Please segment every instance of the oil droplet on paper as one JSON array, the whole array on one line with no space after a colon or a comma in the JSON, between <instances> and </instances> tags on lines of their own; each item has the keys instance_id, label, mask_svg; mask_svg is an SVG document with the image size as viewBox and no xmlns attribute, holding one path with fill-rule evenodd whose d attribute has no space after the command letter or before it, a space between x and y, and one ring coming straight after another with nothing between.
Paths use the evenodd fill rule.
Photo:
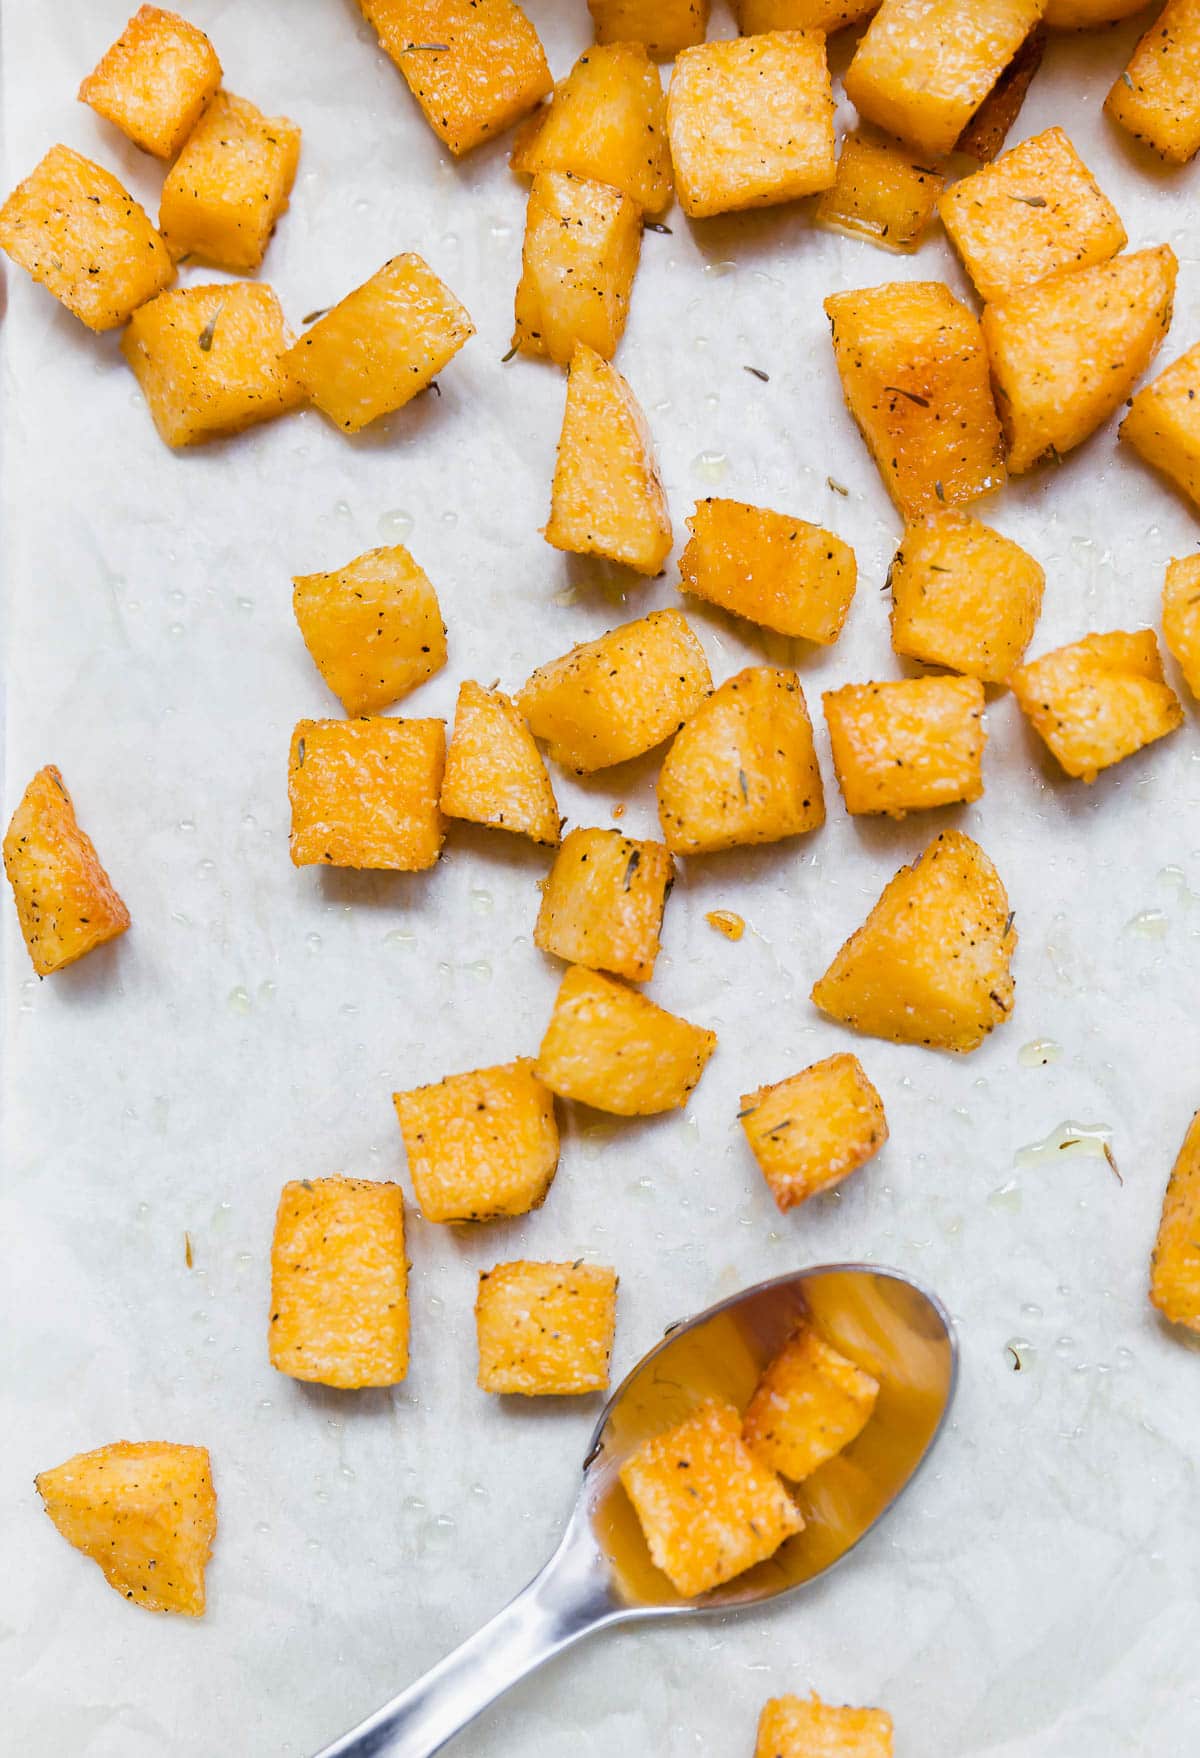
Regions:
<instances>
[{"instance_id":1,"label":"oil droplet on paper","mask_svg":"<svg viewBox=\"0 0 1200 1758\"><path fill-rule=\"evenodd\" d=\"M1140 937L1153 940L1163 939L1168 932L1169 920L1165 912L1159 909L1147 909L1134 916L1127 924L1127 931Z\"/></svg>"},{"instance_id":2,"label":"oil droplet on paper","mask_svg":"<svg viewBox=\"0 0 1200 1758\"><path fill-rule=\"evenodd\" d=\"M712 485L720 484L727 472L728 460L725 453L715 450L706 450L699 453L693 461L692 466L693 472L705 482Z\"/></svg>"},{"instance_id":3,"label":"oil droplet on paper","mask_svg":"<svg viewBox=\"0 0 1200 1758\"><path fill-rule=\"evenodd\" d=\"M466 971L481 982L490 982L493 973L491 964L485 960L478 960L467 964Z\"/></svg>"},{"instance_id":4,"label":"oil droplet on paper","mask_svg":"<svg viewBox=\"0 0 1200 1758\"><path fill-rule=\"evenodd\" d=\"M405 509L392 509L380 516L378 523L378 532L385 541L395 543L403 542L412 532L414 524L413 518Z\"/></svg>"},{"instance_id":5,"label":"oil droplet on paper","mask_svg":"<svg viewBox=\"0 0 1200 1758\"><path fill-rule=\"evenodd\" d=\"M1072 1156L1111 1160L1112 1129L1106 1124L1081 1124L1069 1120L1057 1126L1043 1139L1017 1149L1013 1163L1024 1170L1039 1169L1049 1163Z\"/></svg>"},{"instance_id":6,"label":"oil droplet on paper","mask_svg":"<svg viewBox=\"0 0 1200 1758\"><path fill-rule=\"evenodd\" d=\"M491 893L485 889L473 887L470 894L472 911L480 915L491 915L493 907L493 898Z\"/></svg>"},{"instance_id":7,"label":"oil droplet on paper","mask_svg":"<svg viewBox=\"0 0 1200 1758\"><path fill-rule=\"evenodd\" d=\"M1063 1054L1062 1046L1054 1040L1047 1038L1040 1038L1031 1041L1022 1046L1018 1053L1018 1063L1024 1067L1047 1066L1061 1061Z\"/></svg>"},{"instance_id":8,"label":"oil droplet on paper","mask_svg":"<svg viewBox=\"0 0 1200 1758\"><path fill-rule=\"evenodd\" d=\"M230 992L227 1003L230 1012L239 1016L244 1016L250 1013L252 1006L251 997L244 986L239 985Z\"/></svg>"},{"instance_id":9,"label":"oil droplet on paper","mask_svg":"<svg viewBox=\"0 0 1200 1758\"><path fill-rule=\"evenodd\" d=\"M991 1192L987 1200L987 1205L990 1211L1015 1214L1020 1212L1022 1204L1022 1195L1020 1185L1014 1180L1008 1180L1006 1183Z\"/></svg>"},{"instance_id":10,"label":"oil droplet on paper","mask_svg":"<svg viewBox=\"0 0 1200 1758\"><path fill-rule=\"evenodd\" d=\"M384 945L396 949L408 950L416 944L416 935L409 931L400 929L395 929L388 932L384 937Z\"/></svg>"},{"instance_id":11,"label":"oil droplet on paper","mask_svg":"<svg viewBox=\"0 0 1200 1758\"><path fill-rule=\"evenodd\" d=\"M724 278L736 272L738 266L735 260L729 259L722 259L705 264L703 273L706 277L715 279Z\"/></svg>"},{"instance_id":12,"label":"oil droplet on paper","mask_svg":"<svg viewBox=\"0 0 1200 1758\"><path fill-rule=\"evenodd\" d=\"M1008 1366L1015 1372L1027 1371L1036 1361L1037 1348L1027 1339L1019 1336L1010 1338L1005 1345L1005 1353Z\"/></svg>"}]
</instances>

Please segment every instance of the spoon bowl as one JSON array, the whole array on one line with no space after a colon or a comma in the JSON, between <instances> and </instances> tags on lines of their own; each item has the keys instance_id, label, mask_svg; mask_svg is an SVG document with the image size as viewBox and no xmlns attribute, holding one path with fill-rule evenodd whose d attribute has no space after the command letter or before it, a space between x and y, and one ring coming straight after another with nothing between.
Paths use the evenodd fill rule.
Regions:
<instances>
[{"instance_id":1,"label":"spoon bowl","mask_svg":"<svg viewBox=\"0 0 1200 1758\"><path fill-rule=\"evenodd\" d=\"M950 1408L957 1376L957 1348L948 1316L938 1300L898 1271L858 1263L809 1268L753 1287L672 1328L630 1372L609 1400L593 1434L574 1511L556 1553L528 1586L481 1631L357 1728L319 1753L319 1758L426 1758L439 1750L510 1685L584 1636L609 1624L630 1620L725 1613L796 1593L848 1555L902 1494L929 1453ZM619 1481L620 1466L643 1442L682 1422L704 1399L719 1398L744 1410L764 1369L805 1318L813 1320L830 1343L872 1374L881 1388L871 1418L855 1440L793 1490L806 1524L770 1558L705 1595L685 1599L654 1565L632 1505Z\"/></svg>"}]
</instances>

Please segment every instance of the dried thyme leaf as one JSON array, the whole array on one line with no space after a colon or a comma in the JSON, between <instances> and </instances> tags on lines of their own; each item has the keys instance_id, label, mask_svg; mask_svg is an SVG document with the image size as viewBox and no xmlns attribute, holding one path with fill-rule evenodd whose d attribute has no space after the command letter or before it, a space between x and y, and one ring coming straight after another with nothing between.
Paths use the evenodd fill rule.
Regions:
<instances>
[{"instance_id":1,"label":"dried thyme leaf","mask_svg":"<svg viewBox=\"0 0 1200 1758\"><path fill-rule=\"evenodd\" d=\"M753 376L760 381L765 383L769 381L770 375L765 371L755 366L745 365L743 371Z\"/></svg>"},{"instance_id":2,"label":"dried thyme leaf","mask_svg":"<svg viewBox=\"0 0 1200 1758\"><path fill-rule=\"evenodd\" d=\"M885 392L901 395L917 406L925 408L929 407L929 399L900 387L888 385L884 387Z\"/></svg>"}]
</instances>

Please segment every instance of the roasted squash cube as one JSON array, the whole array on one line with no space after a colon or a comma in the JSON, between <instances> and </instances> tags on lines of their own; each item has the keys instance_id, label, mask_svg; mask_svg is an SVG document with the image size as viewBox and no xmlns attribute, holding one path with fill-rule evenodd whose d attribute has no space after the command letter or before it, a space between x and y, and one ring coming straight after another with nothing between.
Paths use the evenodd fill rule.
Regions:
<instances>
[{"instance_id":1,"label":"roasted squash cube","mask_svg":"<svg viewBox=\"0 0 1200 1758\"><path fill-rule=\"evenodd\" d=\"M576 965L608 971L634 981L647 981L653 974L666 900L674 878L674 861L669 851L657 842L628 838L615 829L579 828L567 833L545 884L534 934L535 943L543 950Z\"/></svg>"},{"instance_id":2,"label":"roasted squash cube","mask_svg":"<svg viewBox=\"0 0 1200 1758\"><path fill-rule=\"evenodd\" d=\"M324 864L354 868L418 871L436 864L445 834L438 803L444 764L444 722L438 719L363 718L352 721L301 720L293 732L289 766L289 796L292 811L291 856L294 865Z\"/></svg>"},{"instance_id":3,"label":"roasted squash cube","mask_svg":"<svg viewBox=\"0 0 1200 1758\"><path fill-rule=\"evenodd\" d=\"M1200 149L1200 0L1170 0L1139 42L1124 72L1114 84L1105 103L1106 113L1135 138L1145 142L1171 164L1186 164Z\"/></svg>"},{"instance_id":4,"label":"roasted squash cube","mask_svg":"<svg viewBox=\"0 0 1200 1758\"><path fill-rule=\"evenodd\" d=\"M1119 431L1120 437L1133 445L1143 458L1175 483L1200 508L1200 342L1181 356L1134 396Z\"/></svg>"},{"instance_id":5,"label":"roasted squash cube","mask_svg":"<svg viewBox=\"0 0 1200 1758\"><path fill-rule=\"evenodd\" d=\"M170 1443L121 1441L75 1456L56 1468L41 1473L34 1479L48 1516L68 1542L98 1564L107 1582L126 1599L147 1609L199 1616L205 1611L205 1569L218 1523L209 1452L203 1447Z\"/></svg>"},{"instance_id":6,"label":"roasted squash cube","mask_svg":"<svg viewBox=\"0 0 1200 1758\"><path fill-rule=\"evenodd\" d=\"M804 694L794 671L752 666L726 680L696 710L675 739L662 765L657 792L659 815L668 848L686 856L775 841L818 828L824 821L823 789Z\"/></svg>"},{"instance_id":7,"label":"roasted squash cube","mask_svg":"<svg viewBox=\"0 0 1200 1758\"><path fill-rule=\"evenodd\" d=\"M446 633L435 588L404 546L398 545L369 550L339 570L294 578L293 608L303 639L322 677L350 715L369 715L406 695L440 669L446 662Z\"/></svg>"},{"instance_id":8,"label":"roasted squash cube","mask_svg":"<svg viewBox=\"0 0 1200 1758\"><path fill-rule=\"evenodd\" d=\"M1200 700L1200 554L1173 560L1167 566L1163 592L1163 629L1165 644L1179 665L1192 696Z\"/></svg>"},{"instance_id":9,"label":"roasted squash cube","mask_svg":"<svg viewBox=\"0 0 1200 1758\"><path fill-rule=\"evenodd\" d=\"M535 736L546 742L555 761L582 774L636 758L674 734L710 691L711 677L703 649L681 613L668 610L651 613L581 645L535 671L517 696L517 705Z\"/></svg>"},{"instance_id":10,"label":"roasted squash cube","mask_svg":"<svg viewBox=\"0 0 1200 1758\"><path fill-rule=\"evenodd\" d=\"M581 554L597 554L649 575L660 572L674 541L669 512L645 418L628 384L618 370L587 345L578 342L571 356L564 414L553 481L550 519L544 529L545 540L558 549Z\"/></svg>"},{"instance_id":11,"label":"roasted squash cube","mask_svg":"<svg viewBox=\"0 0 1200 1758\"><path fill-rule=\"evenodd\" d=\"M695 218L786 202L830 187L835 177L833 98L824 37L820 32L782 31L712 42L682 51L676 60L668 93L668 129L677 195L685 214Z\"/></svg>"},{"instance_id":12,"label":"roasted squash cube","mask_svg":"<svg viewBox=\"0 0 1200 1758\"><path fill-rule=\"evenodd\" d=\"M605 360L611 359L624 332L631 289L639 262L643 225L640 209L628 196L608 186L564 172L543 172L534 177L528 200L521 278L516 292L514 346L526 354L546 356L561 365L569 365L577 344L584 344Z\"/></svg>"},{"instance_id":13,"label":"roasted squash cube","mask_svg":"<svg viewBox=\"0 0 1200 1758\"><path fill-rule=\"evenodd\" d=\"M460 686L441 793L441 809L445 815L528 836L535 842L555 846L560 840L560 816L549 775L526 721L507 695L468 680Z\"/></svg>"},{"instance_id":14,"label":"roasted squash cube","mask_svg":"<svg viewBox=\"0 0 1200 1758\"><path fill-rule=\"evenodd\" d=\"M537 1076L556 1094L620 1116L650 1115L684 1106L716 1046L716 1035L659 1007L642 994L609 977L575 966L564 975L536 1064Z\"/></svg>"},{"instance_id":15,"label":"roasted squash cube","mask_svg":"<svg viewBox=\"0 0 1200 1758\"><path fill-rule=\"evenodd\" d=\"M269 1351L272 1367L293 1378L343 1389L389 1386L404 1381L409 1366L409 1314L402 1189L397 1184L334 1176L287 1183L280 1195L272 1247Z\"/></svg>"},{"instance_id":16,"label":"roasted squash cube","mask_svg":"<svg viewBox=\"0 0 1200 1758\"><path fill-rule=\"evenodd\" d=\"M1003 485L1005 473L1001 432L989 382L987 357L978 319L939 282L904 282L830 296L824 304L832 325L834 353L847 405L873 455L887 490L906 519L973 499Z\"/></svg>"},{"instance_id":17,"label":"roasted squash cube","mask_svg":"<svg viewBox=\"0 0 1200 1758\"><path fill-rule=\"evenodd\" d=\"M947 0L884 0L860 42L844 78L846 93L861 115L929 155L947 154L1042 15L1046 0Z\"/></svg>"},{"instance_id":18,"label":"roasted squash cube","mask_svg":"<svg viewBox=\"0 0 1200 1758\"><path fill-rule=\"evenodd\" d=\"M739 1414L733 1406L713 1399L700 1405L684 1422L640 1445L620 1467L620 1479L634 1507L655 1566L666 1574L678 1593L686 1599L710 1591L774 1554L786 1539L803 1528L803 1519L779 1479L756 1458L742 1439Z\"/></svg>"},{"instance_id":19,"label":"roasted squash cube","mask_svg":"<svg viewBox=\"0 0 1200 1758\"><path fill-rule=\"evenodd\" d=\"M734 0L734 10L740 32L744 35L780 30L818 30L831 34L849 25L861 22L878 8L881 0Z\"/></svg>"},{"instance_id":20,"label":"roasted squash cube","mask_svg":"<svg viewBox=\"0 0 1200 1758\"><path fill-rule=\"evenodd\" d=\"M283 362L290 340L276 293L263 283L215 283L167 291L137 310L121 340L121 350L138 381L161 439L176 448L227 436L297 408L303 394Z\"/></svg>"},{"instance_id":21,"label":"roasted squash cube","mask_svg":"<svg viewBox=\"0 0 1200 1758\"><path fill-rule=\"evenodd\" d=\"M941 218L983 300L998 300L1055 272L1105 262L1122 249L1128 237L1114 206L1097 186L1092 175L1060 127L1029 138L990 165L952 185L940 199Z\"/></svg>"},{"instance_id":22,"label":"roasted squash cube","mask_svg":"<svg viewBox=\"0 0 1200 1758\"><path fill-rule=\"evenodd\" d=\"M129 912L111 882L90 839L77 822L72 801L58 768L46 766L33 777L12 817L3 842L4 868L13 892L21 930L36 973L41 977L60 969L123 933L130 924Z\"/></svg>"},{"instance_id":23,"label":"roasted squash cube","mask_svg":"<svg viewBox=\"0 0 1200 1758\"><path fill-rule=\"evenodd\" d=\"M804 1323L767 1367L744 1414L743 1433L747 1444L769 1468L791 1481L802 1481L853 1441L870 1420L879 1392L879 1381L829 1344L811 1323Z\"/></svg>"},{"instance_id":24,"label":"roasted squash cube","mask_svg":"<svg viewBox=\"0 0 1200 1758\"><path fill-rule=\"evenodd\" d=\"M1150 630L1093 634L1078 642L1056 649L1018 668L1007 680L1020 707L1067 774L1091 783L1100 772L1181 726L1183 709L1165 677L1155 634Z\"/></svg>"},{"instance_id":25,"label":"roasted squash cube","mask_svg":"<svg viewBox=\"0 0 1200 1758\"><path fill-rule=\"evenodd\" d=\"M1007 895L994 866L979 846L963 833L951 831L939 835L914 864L900 869L887 886L862 927L851 936L812 991L813 1003L832 1017L869 1036L964 1053L973 1050L1013 1009L1013 984L1009 966L1017 941Z\"/></svg>"},{"instance_id":26,"label":"roasted squash cube","mask_svg":"<svg viewBox=\"0 0 1200 1758\"><path fill-rule=\"evenodd\" d=\"M478 1383L483 1392L531 1396L587 1394L607 1390L616 1314L617 1276L612 1269L578 1262L546 1263L517 1260L480 1273L475 1307L479 1361Z\"/></svg>"},{"instance_id":27,"label":"roasted squash cube","mask_svg":"<svg viewBox=\"0 0 1200 1758\"><path fill-rule=\"evenodd\" d=\"M469 313L419 256L410 252L390 260L382 269L311 325L287 353L286 365L318 408L347 432L356 432L379 417L402 407L427 387L475 332Z\"/></svg>"},{"instance_id":28,"label":"roasted squash cube","mask_svg":"<svg viewBox=\"0 0 1200 1758\"><path fill-rule=\"evenodd\" d=\"M424 1219L434 1223L476 1221L524 1214L543 1205L560 1157L553 1096L535 1075L531 1058L520 1058L511 1063L448 1077L437 1083L393 1095L415 1193Z\"/></svg>"},{"instance_id":29,"label":"roasted squash cube","mask_svg":"<svg viewBox=\"0 0 1200 1758\"><path fill-rule=\"evenodd\" d=\"M982 326L1009 448L1008 471L1019 475L1046 458L1056 459L1088 438L1125 400L1156 354L1171 321L1178 262L1170 245L1118 257L1107 263L1051 276L983 309Z\"/></svg>"},{"instance_id":30,"label":"roasted squash cube","mask_svg":"<svg viewBox=\"0 0 1200 1758\"><path fill-rule=\"evenodd\" d=\"M886 1711L826 1705L814 1694L809 1699L787 1696L767 1701L760 1718L754 1758L893 1758L893 1723Z\"/></svg>"},{"instance_id":31,"label":"roasted squash cube","mask_svg":"<svg viewBox=\"0 0 1200 1758\"><path fill-rule=\"evenodd\" d=\"M640 42L655 59L672 59L680 50L705 41L710 7L709 0L587 0L597 43Z\"/></svg>"},{"instance_id":32,"label":"roasted squash cube","mask_svg":"<svg viewBox=\"0 0 1200 1758\"><path fill-rule=\"evenodd\" d=\"M1152 1258L1150 1300L1167 1320L1200 1333L1200 1112L1192 1119L1171 1172L1164 1198L1160 1223Z\"/></svg>"},{"instance_id":33,"label":"roasted squash cube","mask_svg":"<svg viewBox=\"0 0 1200 1758\"><path fill-rule=\"evenodd\" d=\"M739 1117L751 1149L782 1213L851 1175L885 1144L889 1132L882 1100L855 1056L843 1052L819 1062L782 1081L742 1095Z\"/></svg>"},{"instance_id":34,"label":"roasted squash cube","mask_svg":"<svg viewBox=\"0 0 1200 1758\"><path fill-rule=\"evenodd\" d=\"M166 245L139 204L108 171L64 145L53 146L32 173L11 194L0 209L0 247L90 329L101 332L123 325L134 311L175 279L175 269Z\"/></svg>"},{"instance_id":35,"label":"roasted squash cube","mask_svg":"<svg viewBox=\"0 0 1200 1758\"><path fill-rule=\"evenodd\" d=\"M533 24L513 0L358 0L365 17L376 30L383 48L399 69L435 134L458 156L495 137L540 102L551 89L552 80L542 45Z\"/></svg>"},{"instance_id":36,"label":"roasted squash cube","mask_svg":"<svg viewBox=\"0 0 1200 1758\"><path fill-rule=\"evenodd\" d=\"M915 163L910 152L899 144L852 133L844 138L833 185L822 195L814 213L815 223L828 229L862 237L884 249L907 254L916 251L935 212L945 179L930 167Z\"/></svg>"},{"instance_id":37,"label":"roasted squash cube","mask_svg":"<svg viewBox=\"0 0 1200 1758\"><path fill-rule=\"evenodd\" d=\"M115 126L144 151L164 159L174 158L220 85L223 68L208 37L199 28L177 14L143 4L79 88L78 98Z\"/></svg>"},{"instance_id":38,"label":"roasted squash cube","mask_svg":"<svg viewBox=\"0 0 1200 1758\"><path fill-rule=\"evenodd\" d=\"M990 163L996 158L1022 108L1030 86L1041 65L1048 38L1044 26L1038 25L1027 36L958 139L955 149L982 164Z\"/></svg>"},{"instance_id":39,"label":"roasted squash cube","mask_svg":"<svg viewBox=\"0 0 1200 1758\"><path fill-rule=\"evenodd\" d=\"M908 525L890 568L892 646L898 654L994 683L1001 683L1022 659L1040 615L1045 579L1041 565L1017 544L964 512L948 509Z\"/></svg>"},{"instance_id":40,"label":"roasted squash cube","mask_svg":"<svg viewBox=\"0 0 1200 1758\"><path fill-rule=\"evenodd\" d=\"M286 117L266 117L250 102L222 90L212 100L164 181L159 214L160 230L174 258L191 255L235 273L250 273L259 267L276 224L286 210L299 159L301 130Z\"/></svg>"},{"instance_id":41,"label":"roasted squash cube","mask_svg":"<svg viewBox=\"0 0 1200 1758\"><path fill-rule=\"evenodd\" d=\"M681 589L761 626L826 645L838 640L856 588L857 569L854 551L831 531L781 513L726 499L710 497L698 503L687 523L692 535L679 559Z\"/></svg>"},{"instance_id":42,"label":"roasted squash cube","mask_svg":"<svg viewBox=\"0 0 1200 1758\"><path fill-rule=\"evenodd\" d=\"M1048 28L1062 30L1075 30L1093 28L1123 19L1145 9L1148 0L1047 0L1044 22Z\"/></svg>"},{"instance_id":43,"label":"roasted squash cube","mask_svg":"<svg viewBox=\"0 0 1200 1758\"><path fill-rule=\"evenodd\" d=\"M644 212L657 213L668 205L672 192L672 169L667 135L666 102L657 70L640 43L622 41L586 50L569 74L555 86L549 105L530 119L518 136L510 164L519 175L559 170L611 186L628 195Z\"/></svg>"},{"instance_id":44,"label":"roasted squash cube","mask_svg":"<svg viewBox=\"0 0 1200 1758\"><path fill-rule=\"evenodd\" d=\"M909 811L977 800L983 792L981 761L987 735L984 727L985 691L977 678L940 676L844 686L823 696L835 770L849 814L883 813L900 819Z\"/></svg>"}]
</instances>

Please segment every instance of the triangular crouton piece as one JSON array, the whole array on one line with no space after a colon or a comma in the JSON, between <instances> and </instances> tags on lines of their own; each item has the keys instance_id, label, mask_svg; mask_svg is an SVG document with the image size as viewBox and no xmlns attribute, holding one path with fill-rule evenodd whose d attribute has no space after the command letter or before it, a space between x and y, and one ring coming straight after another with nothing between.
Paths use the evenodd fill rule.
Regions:
<instances>
[{"instance_id":1,"label":"triangular crouton piece","mask_svg":"<svg viewBox=\"0 0 1200 1758\"><path fill-rule=\"evenodd\" d=\"M560 815L547 769L526 721L507 695L467 679L460 686L441 795L441 809L446 815L529 836L533 841L556 846L560 839Z\"/></svg>"}]
</instances>

